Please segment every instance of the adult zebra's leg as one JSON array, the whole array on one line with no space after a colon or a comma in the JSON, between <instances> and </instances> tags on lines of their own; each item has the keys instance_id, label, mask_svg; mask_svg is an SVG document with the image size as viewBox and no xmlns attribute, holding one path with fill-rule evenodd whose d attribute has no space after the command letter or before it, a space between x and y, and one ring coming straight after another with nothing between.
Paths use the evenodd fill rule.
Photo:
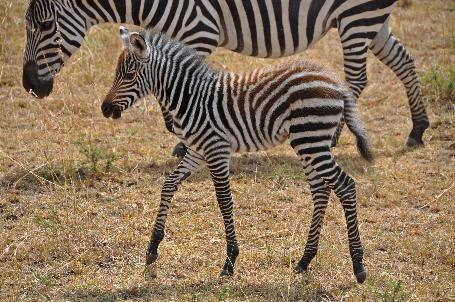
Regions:
<instances>
[{"instance_id":1,"label":"adult zebra's leg","mask_svg":"<svg viewBox=\"0 0 455 302\"><path fill-rule=\"evenodd\" d=\"M216 150L206 155L207 164L215 187L217 201L224 221L225 233L227 244L227 257L220 275L223 276L231 276L234 272L235 261L239 253L238 243L236 238L234 221L233 218L233 200L230 186L229 171L230 153L228 149L222 149L216 148Z\"/></svg>"},{"instance_id":2,"label":"adult zebra's leg","mask_svg":"<svg viewBox=\"0 0 455 302\"><path fill-rule=\"evenodd\" d=\"M342 131L345 124L344 117L341 117L340 122L336 130L331 142L331 147L336 147L337 144Z\"/></svg>"},{"instance_id":3,"label":"adult zebra's leg","mask_svg":"<svg viewBox=\"0 0 455 302\"><path fill-rule=\"evenodd\" d=\"M413 58L399 41L392 34L388 26L387 21L371 43L370 48L377 58L391 69L404 85L406 89L413 123L413 127L406 142L407 147L419 146L424 144L422 138L424 132L429 126L429 120L422 99L419 80L415 68L415 62Z\"/></svg>"},{"instance_id":4,"label":"adult zebra's leg","mask_svg":"<svg viewBox=\"0 0 455 302\"><path fill-rule=\"evenodd\" d=\"M314 205L311 225L308 233L308 237L303 256L295 268L295 273L300 273L306 271L311 261L315 256L317 252L319 239L324 217L330 194L330 189L328 188L323 180L311 166L304 164L303 159L302 162L305 167L305 171L312 195Z\"/></svg>"},{"instance_id":5,"label":"adult zebra's leg","mask_svg":"<svg viewBox=\"0 0 455 302\"><path fill-rule=\"evenodd\" d=\"M356 99L358 98L368 83L366 66L368 46L369 40L362 40L362 42L353 42L349 39L346 41L342 41L344 64L345 77L348 84ZM336 146L345 123L343 116L332 139L331 146L334 147Z\"/></svg>"},{"instance_id":6,"label":"adult zebra's leg","mask_svg":"<svg viewBox=\"0 0 455 302\"><path fill-rule=\"evenodd\" d=\"M205 161L203 157L197 153L191 150L189 150L178 166L166 179L161 192L161 201L152 233L151 238L146 254L146 263L145 276L146 278L155 277L156 274L152 265L156 260L158 256L158 246L164 237L166 220L171 201L180 184L193 173L205 166Z\"/></svg>"},{"instance_id":7,"label":"adult zebra's leg","mask_svg":"<svg viewBox=\"0 0 455 302\"><path fill-rule=\"evenodd\" d=\"M309 164L314 168L320 177L324 180L328 187L334 191L336 195L340 200L343 207L344 212L347 225L349 246L350 253L353 264L354 273L358 282L363 283L366 278L366 272L363 265L363 249L361 244L359 228L358 229L357 206L355 184L354 180L343 171L335 161L328 147L326 151L320 153L309 160Z\"/></svg>"}]
</instances>

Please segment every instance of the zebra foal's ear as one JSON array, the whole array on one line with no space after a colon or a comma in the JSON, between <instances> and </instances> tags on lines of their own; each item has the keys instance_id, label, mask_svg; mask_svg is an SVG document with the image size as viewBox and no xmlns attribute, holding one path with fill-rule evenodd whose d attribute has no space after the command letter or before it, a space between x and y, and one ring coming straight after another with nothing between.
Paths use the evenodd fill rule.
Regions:
<instances>
[{"instance_id":1,"label":"zebra foal's ear","mask_svg":"<svg viewBox=\"0 0 455 302\"><path fill-rule=\"evenodd\" d=\"M146 42L144 38L141 34L137 33L132 33L130 36L130 40L131 46L137 57L141 59L145 59L149 57L150 51L149 47Z\"/></svg>"},{"instance_id":2,"label":"zebra foal's ear","mask_svg":"<svg viewBox=\"0 0 455 302\"><path fill-rule=\"evenodd\" d=\"M120 35L120 37L125 48L129 48L130 46L130 35L129 31L126 27L122 26L121 25L119 29Z\"/></svg>"}]
</instances>

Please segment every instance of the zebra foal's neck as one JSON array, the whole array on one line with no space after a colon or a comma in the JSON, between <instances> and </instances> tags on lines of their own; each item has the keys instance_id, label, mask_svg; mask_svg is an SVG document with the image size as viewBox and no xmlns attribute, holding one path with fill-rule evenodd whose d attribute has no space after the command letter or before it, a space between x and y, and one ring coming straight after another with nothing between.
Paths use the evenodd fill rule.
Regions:
<instances>
[{"instance_id":1,"label":"zebra foal's neck","mask_svg":"<svg viewBox=\"0 0 455 302\"><path fill-rule=\"evenodd\" d=\"M149 65L148 75L152 84L151 91L158 99L163 107L171 111L181 111L183 107L190 106L194 100L200 99L208 93L212 93L216 82L221 72L214 70L210 65L206 63L203 56L193 49L183 43L179 43L169 38L161 33L154 34L148 31L142 33L150 49L148 67Z\"/></svg>"}]
</instances>

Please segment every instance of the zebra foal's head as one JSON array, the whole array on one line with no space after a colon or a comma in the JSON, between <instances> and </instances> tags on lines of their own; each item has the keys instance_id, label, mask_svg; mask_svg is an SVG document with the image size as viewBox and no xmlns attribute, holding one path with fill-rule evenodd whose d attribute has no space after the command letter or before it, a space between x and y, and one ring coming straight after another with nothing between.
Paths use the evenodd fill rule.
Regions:
<instances>
[{"instance_id":1,"label":"zebra foal's head","mask_svg":"<svg viewBox=\"0 0 455 302\"><path fill-rule=\"evenodd\" d=\"M116 119L121 117L121 112L132 106L136 101L150 93L150 83L147 75L148 65L150 58L151 50L144 35L136 32L131 33L124 27L120 27L120 36L123 43L124 49L119 58L112 87L105 99L101 107L104 116L108 118L111 117Z\"/></svg>"},{"instance_id":2,"label":"zebra foal's head","mask_svg":"<svg viewBox=\"0 0 455 302\"><path fill-rule=\"evenodd\" d=\"M23 77L23 85L24 89L39 98L47 97L52 91L53 85L53 78L60 70L69 57L80 47L88 28L86 23L74 6L72 0L31 0L25 15L26 23L26 35L27 39L24 54Z\"/></svg>"}]
</instances>

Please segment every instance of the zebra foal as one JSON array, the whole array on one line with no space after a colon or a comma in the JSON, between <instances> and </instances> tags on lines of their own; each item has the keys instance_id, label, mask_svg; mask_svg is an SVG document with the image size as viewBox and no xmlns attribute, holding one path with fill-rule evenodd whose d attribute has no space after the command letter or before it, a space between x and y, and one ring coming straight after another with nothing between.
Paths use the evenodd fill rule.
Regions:
<instances>
[{"instance_id":1,"label":"zebra foal","mask_svg":"<svg viewBox=\"0 0 455 302\"><path fill-rule=\"evenodd\" d=\"M231 153L238 152L265 150L282 143L287 139L301 160L310 185L314 203L314 210L305 251L295 270L299 272L305 271L316 253L323 218L331 190L340 198L346 217L350 250L354 272L358 282L362 283L367 276L362 263L363 253L358 227L355 182L336 163L330 151L331 139L343 114L349 129L355 134L359 151L366 160L372 159L365 131L357 117L356 100L352 93L338 78L314 63L302 62L290 63L259 69L249 73L239 74L231 72L216 71L204 62L204 57L189 47L171 40L162 34L153 35L148 31L140 33L129 33L126 28L120 27L120 34L125 48L118 61L114 82L101 107L104 117L119 118L124 110L132 106L137 100L150 94L155 95L161 106L170 113L175 133L190 149L178 166L167 178L162 188L160 205L147 253L146 262L148 268L157 260L158 247L164 236L166 218L173 196L181 183L193 173L205 166L209 168L216 192L216 197L223 217L227 244L227 257L221 275L233 275L236 258L239 252L233 218L233 201L230 187L229 168Z\"/></svg>"}]
</instances>

